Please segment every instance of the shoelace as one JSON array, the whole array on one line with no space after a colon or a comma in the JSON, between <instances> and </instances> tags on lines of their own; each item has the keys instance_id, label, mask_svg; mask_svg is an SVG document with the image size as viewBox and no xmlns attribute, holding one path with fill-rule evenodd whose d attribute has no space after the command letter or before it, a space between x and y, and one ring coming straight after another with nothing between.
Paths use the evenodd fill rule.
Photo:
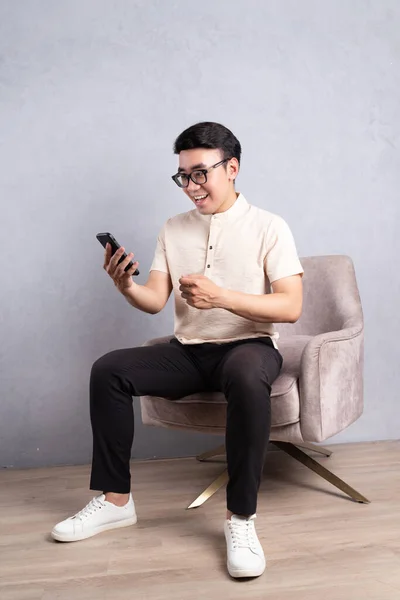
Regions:
<instances>
[{"instance_id":1,"label":"shoelace","mask_svg":"<svg viewBox=\"0 0 400 600\"><path fill-rule=\"evenodd\" d=\"M73 518L78 519L84 519L91 515L97 510L105 506L104 502L101 501L98 497L94 497L83 509L73 516Z\"/></svg>"},{"instance_id":2,"label":"shoelace","mask_svg":"<svg viewBox=\"0 0 400 600\"><path fill-rule=\"evenodd\" d=\"M254 549L256 544L254 537L254 525L253 521L241 520L243 521L229 521L229 528L231 533L233 544L233 548L250 548Z\"/></svg>"}]
</instances>

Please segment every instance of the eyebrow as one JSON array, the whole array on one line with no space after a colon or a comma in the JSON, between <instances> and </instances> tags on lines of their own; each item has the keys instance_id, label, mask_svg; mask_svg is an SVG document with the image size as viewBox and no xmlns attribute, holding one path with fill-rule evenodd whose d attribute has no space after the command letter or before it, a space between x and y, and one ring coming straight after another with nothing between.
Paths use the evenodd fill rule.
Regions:
<instances>
[{"instance_id":1,"label":"eyebrow","mask_svg":"<svg viewBox=\"0 0 400 600\"><path fill-rule=\"evenodd\" d=\"M189 170L191 171L194 170L201 168L205 168L207 166L203 163L201 163L191 166ZM179 166L178 173L181 173L185 171L186 170L180 167Z\"/></svg>"}]
</instances>

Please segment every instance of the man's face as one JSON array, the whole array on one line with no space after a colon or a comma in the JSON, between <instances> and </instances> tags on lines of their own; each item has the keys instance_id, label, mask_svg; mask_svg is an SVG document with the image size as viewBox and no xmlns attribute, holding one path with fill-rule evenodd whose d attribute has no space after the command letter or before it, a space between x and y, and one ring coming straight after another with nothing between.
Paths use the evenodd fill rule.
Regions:
<instances>
[{"instance_id":1,"label":"man's face","mask_svg":"<svg viewBox=\"0 0 400 600\"><path fill-rule=\"evenodd\" d=\"M189 186L183 189L186 194L194 204L201 214L212 214L226 210L233 202L236 197L234 190L233 182L237 174L238 166L236 158L211 170L207 173L207 182L198 184L189 179ZM207 169L223 160L222 154L219 150L198 148L200 149L185 150L180 152L179 157L179 172L183 173L187 175L194 173L194 178L203 169Z\"/></svg>"}]
</instances>

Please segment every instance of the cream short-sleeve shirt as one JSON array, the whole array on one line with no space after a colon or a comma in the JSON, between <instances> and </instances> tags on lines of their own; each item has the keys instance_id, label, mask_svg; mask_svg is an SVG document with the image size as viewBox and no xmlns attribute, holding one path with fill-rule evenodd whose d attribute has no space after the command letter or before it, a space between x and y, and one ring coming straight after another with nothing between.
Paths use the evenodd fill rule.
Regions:
<instances>
[{"instance_id":1,"label":"cream short-sleeve shirt","mask_svg":"<svg viewBox=\"0 0 400 600\"><path fill-rule=\"evenodd\" d=\"M272 323L254 322L219 308L202 310L189 306L181 296L179 289L179 280L181 276L195 273L204 275L221 287L250 294L271 294L271 284L278 279L303 273L292 234L286 222L279 216L249 204L240 193L233 206L225 212L212 215L203 215L196 209L170 218L164 225L158 237L154 258L150 269L170 273L175 301L175 336L182 344L223 343L244 339L271 336L275 346L278 335Z\"/></svg>"}]
</instances>

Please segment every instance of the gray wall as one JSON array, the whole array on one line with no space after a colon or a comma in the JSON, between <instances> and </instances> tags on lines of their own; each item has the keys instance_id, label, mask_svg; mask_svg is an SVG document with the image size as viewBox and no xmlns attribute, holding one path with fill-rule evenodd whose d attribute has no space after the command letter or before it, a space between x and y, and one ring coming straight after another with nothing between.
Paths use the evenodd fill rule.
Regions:
<instances>
[{"instance_id":1,"label":"gray wall","mask_svg":"<svg viewBox=\"0 0 400 600\"><path fill-rule=\"evenodd\" d=\"M139 257L143 283L153 256L156 234L167 217L192 208L170 179L178 163L170 148L177 133L197 120L218 120L232 128L242 142L244 154L238 187L252 203L280 214L290 223L301 255L345 253L354 258L365 312L366 330L366 403L364 417L333 441L375 440L399 437L399 236L400 6L396 0L210 1L46 0L0 1L0 62L1 324L0 454L2 466L28 466L88 462L92 453L88 406L88 375L93 360L111 349L138 345L148 338L171 332L173 321L171 301L162 314L150 317L134 310L119 296L102 269L102 250L95 238L97 231L108 230ZM138 421L133 457L189 455L215 444L215 438L142 427Z\"/></svg>"}]
</instances>

